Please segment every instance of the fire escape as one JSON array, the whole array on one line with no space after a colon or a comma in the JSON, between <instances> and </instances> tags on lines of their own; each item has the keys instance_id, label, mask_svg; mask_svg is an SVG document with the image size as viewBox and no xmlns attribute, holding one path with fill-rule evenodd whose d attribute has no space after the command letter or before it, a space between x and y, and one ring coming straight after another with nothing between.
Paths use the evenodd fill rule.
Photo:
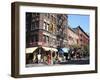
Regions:
<instances>
[{"instance_id":1,"label":"fire escape","mask_svg":"<svg viewBox=\"0 0 100 80\"><path fill-rule=\"evenodd\" d=\"M65 44L64 43L65 36L68 36L66 35L65 35L65 31L64 31L66 27L65 28L66 25L64 23L66 18L64 16L66 15L62 14L58 14L57 16L58 18L57 23L58 21L57 26L57 39L58 47L62 48L62 46L63 48Z\"/></svg>"}]
</instances>

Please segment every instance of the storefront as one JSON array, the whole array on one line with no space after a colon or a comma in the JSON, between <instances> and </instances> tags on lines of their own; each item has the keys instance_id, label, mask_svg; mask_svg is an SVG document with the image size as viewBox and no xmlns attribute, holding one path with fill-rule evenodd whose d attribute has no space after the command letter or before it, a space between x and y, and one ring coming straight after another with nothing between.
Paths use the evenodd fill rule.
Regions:
<instances>
[{"instance_id":1,"label":"storefront","mask_svg":"<svg viewBox=\"0 0 100 80\"><path fill-rule=\"evenodd\" d=\"M34 54L35 56L34 51L39 47L33 47L31 48L27 48L25 54L26 52L26 64L29 64L33 62Z\"/></svg>"},{"instance_id":2,"label":"storefront","mask_svg":"<svg viewBox=\"0 0 100 80\"><path fill-rule=\"evenodd\" d=\"M57 57L57 51L59 51L55 48L43 47L43 48L47 53L47 57L46 55L47 59L47 64L50 65L55 64L55 61Z\"/></svg>"},{"instance_id":3,"label":"storefront","mask_svg":"<svg viewBox=\"0 0 100 80\"><path fill-rule=\"evenodd\" d=\"M26 64L37 64L35 63L40 64L38 63L47 64L53 64L54 62L53 63L54 58L58 55L56 54L58 50L54 48L44 47L39 47L41 48L37 47L33 47L31 48L27 48L26 51Z\"/></svg>"}]
</instances>

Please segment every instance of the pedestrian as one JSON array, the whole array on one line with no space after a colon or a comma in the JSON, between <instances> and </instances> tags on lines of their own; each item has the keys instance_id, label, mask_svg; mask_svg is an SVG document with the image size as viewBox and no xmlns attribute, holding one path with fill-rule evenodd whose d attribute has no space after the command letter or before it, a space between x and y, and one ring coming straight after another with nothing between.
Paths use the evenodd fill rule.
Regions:
<instances>
[{"instance_id":1,"label":"pedestrian","mask_svg":"<svg viewBox=\"0 0 100 80\"><path fill-rule=\"evenodd\" d=\"M39 64L41 61L41 54L39 54L37 55L38 61Z\"/></svg>"},{"instance_id":2,"label":"pedestrian","mask_svg":"<svg viewBox=\"0 0 100 80\"><path fill-rule=\"evenodd\" d=\"M48 64L51 64L51 58L50 54L48 54L47 59Z\"/></svg>"}]
</instances>

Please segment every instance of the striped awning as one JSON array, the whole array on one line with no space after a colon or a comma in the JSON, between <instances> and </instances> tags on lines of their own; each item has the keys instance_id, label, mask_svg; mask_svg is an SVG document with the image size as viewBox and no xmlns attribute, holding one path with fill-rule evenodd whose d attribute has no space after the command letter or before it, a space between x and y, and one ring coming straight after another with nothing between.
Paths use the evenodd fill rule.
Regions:
<instances>
[{"instance_id":1,"label":"striped awning","mask_svg":"<svg viewBox=\"0 0 100 80\"><path fill-rule=\"evenodd\" d=\"M58 52L62 54L67 53L69 52L69 48L60 48L59 47Z\"/></svg>"},{"instance_id":2,"label":"striped awning","mask_svg":"<svg viewBox=\"0 0 100 80\"><path fill-rule=\"evenodd\" d=\"M48 50L53 51L57 52L58 50L55 48L43 47L42 48L46 51L50 51Z\"/></svg>"},{"instance_id":3,"label":"striped awning","mask_svg":"<svg viewBox=\"0 0 100 80\"><path fill-rule=\"evenodd\" d=\"M62 49L64 53L68 53L69 52L69 48L60 48Z\"/></svg>"},{"instance_id":4,"label":"striped awning","mask_svg":"<svg viewBox=\"0 0 100 80\"><path fill-rule=\"evenodd\" d=\"M26 52L25 50L26 54L31 53L32 53L39 47L32 47L30 48L26 48Z\"/></svg>"}]
</instances>

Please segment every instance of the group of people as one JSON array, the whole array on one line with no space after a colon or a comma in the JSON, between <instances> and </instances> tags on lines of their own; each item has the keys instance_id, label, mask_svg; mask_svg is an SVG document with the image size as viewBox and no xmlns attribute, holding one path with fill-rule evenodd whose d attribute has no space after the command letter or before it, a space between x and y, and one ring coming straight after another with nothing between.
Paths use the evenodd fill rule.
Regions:
<instances>
[{"instance_id":1,"label":"group of people","mask_svg":"<svg viewBox=\"0 0 100 80\"><path fill-rule=\"evenodd\" d=\"M36 54L38 53L34 54L33 55L32 63L35 64L42 64L40 63L48 65L54 64L58 64L62 62L66 62L68 60L73 60L80 59L85 57L84 52L82 52L82 51L79 47L78 49L74 48L73 49L69 49L68 53L61 54L58 52L52 52L52 54L49 50L47 53L42 53L38 54L40 53Z\"/></svg>"},{"instance_id":2,"label":"group of people","mask_svg":"<svg viewBox=\"0 0 100 80\"><path fill-rule=\"evenodd\" d=\"M81 48L73 48L75 49L70 49L69 52L70 59L78 59L85 58L86 57L86 53L84 53L84 50L83 52Z\"/></svg>"},{"instance_id":3,"label":"group of people","mask_svg":"<svg viewBox=\"0 0 100 80\"><path fill-rule=\"evenodd\" d=\"M54 57L55 56L51 55L50 51L48 54L44 53L43 55L43 53L39 54L35 54L33 59L33 63L34 63L41 64L39 63L45 64L49 64L47 65L55 63L52 61L54 58Z\"/></svg>"},{"instance_id":4,"label":"group of people","mask_svg":"<svg viewBox=\"0 0 100 80\"><path fill-rule=\"evenodd\" d=\"M33 64L42 64L40 63L50 65L54 64L58 64L59 63L63 60L64 60L63 55L59 55L59 53L55 52L57 53L53 52L55 53L42 54L38 54L34 55L33 62Z\"/></svg>"}]
</instances>

